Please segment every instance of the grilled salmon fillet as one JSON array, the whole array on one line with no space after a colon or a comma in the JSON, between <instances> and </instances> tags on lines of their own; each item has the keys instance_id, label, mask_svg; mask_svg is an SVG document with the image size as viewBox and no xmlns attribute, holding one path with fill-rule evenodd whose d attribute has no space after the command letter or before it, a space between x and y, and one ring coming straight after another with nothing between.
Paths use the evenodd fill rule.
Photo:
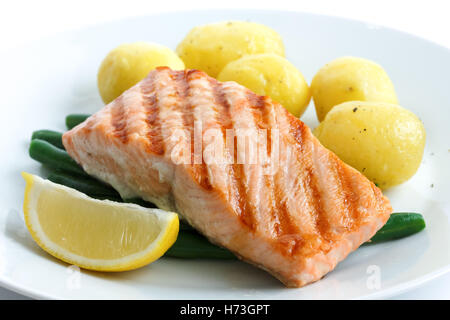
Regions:
<instances>
[{"instance_id":1,"label":"grilled salmon fillet","mask_svg":"<svg viewBox=\"0 0 450 320\"><path fill-rule=\"evenodd\" d=\"M331 270L351 252L368 240L386 223L392 210L388 200L376 186L356 170L342 162L336 155L321 145L305 124L268 97L259 96L244 87L232 82L221 83L197 70L172 71L164 66L153 71L143 80L81 124L64 134L63 143L69 154L90 174L112 185L124 198L139 197L154 203L160 208L177 212L212 242L230 250L240 258L271 273L289 287L299 287L318 280ZM258 157L253 157L256 148Z\"/></svg>"}]
</instances>

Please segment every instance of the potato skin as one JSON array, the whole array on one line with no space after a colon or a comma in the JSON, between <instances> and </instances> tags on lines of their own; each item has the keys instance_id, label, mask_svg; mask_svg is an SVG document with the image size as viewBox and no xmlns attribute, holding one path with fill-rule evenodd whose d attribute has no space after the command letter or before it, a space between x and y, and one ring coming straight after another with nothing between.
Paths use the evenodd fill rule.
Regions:
<instances>
[{"instance_id":1,"label":"potato skin","mask_svg":"<svg viewBox=\"0 0 450 320\"><path fill-rule=\"evenodd\" d=\"M384 103L354 101L343 103L334 107L327 115L325 119L314 131L315 135L323 145L334 152L345 162L358 170L383 189L403 183L415 174L420 165L423 155L425 143L425 130L421 121L411 112L397 105Z\"/></svg>"},{"instance_id":2,"label":"potato skin","mask_svg":"<svg viewBox=\"0 0 450 320\"><path fill-rule=\"evenodd\" d=\"M213 77L216 77L226 64L245 55L264 53L272 53L284 56L284 47L282 39L279 34L272 29L264 25L252 22L236 21L229 21L209 24L195 27L191 30L178 46L176 52L184 62L187 68L197 69L204 71Z\"/></svg>"},{"instance_id":3,"label":"potato skin","mask_svg":"<svg viewBox=\"0 0 450 320\"><path fill-rule=\"evenodd\" d=\"M98 72L98 88L103 101L109 103L125 91L147 76L149 72L159 66L167 66L175 70L179 70L184 69L184 64L180 58L170 49L164 46L158 44L145 42L134 42L120 45L108 53L102 62Z\"/></svg>"},{"instance_id":4,"label":"potato skin","mask_svg":"<svg viewBox=\"0 0 450 320\"><path fill-rule=\"evenodd\" d=\"M310 101L310 91L308 85L300 71L286 59L276 54L258 54L245 56L226 65L217 78L220 81L234 81L248 88L257 94L270 96L274 100L280 103L296 117L300 117L304 112Z\"/></svg>"},{"instance_id":5,"label":"potato skin","mask_svg":"<svg viewBox=\"0 0 450 320\"><path fill-rule=\"evenodd\" d=\"M374 62L366 59L354 57L342 57L332 61L321 68L314 77L311 83L311 90L316 110L317 116L319 121L323 120L328 112L335 106L346 101L366 101L383 102L397 104L398 102L394 87L389 77L383 68Z\"/></svg>"}]
</instances>

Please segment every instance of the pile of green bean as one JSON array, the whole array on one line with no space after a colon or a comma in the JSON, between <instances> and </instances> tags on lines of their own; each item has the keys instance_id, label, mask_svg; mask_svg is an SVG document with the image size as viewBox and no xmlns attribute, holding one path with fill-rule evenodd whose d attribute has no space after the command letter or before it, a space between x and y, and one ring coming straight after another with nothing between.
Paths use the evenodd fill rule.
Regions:
<instances>
[{"instance_id":1,"label":"pile of green bean","mask_svg":"<svg viewBox=\"0 0 450 320\"><path fill-rule=\"evenodd\" d=\"M156 207L152 204L141 199L122 199L117 191L108 185L87 174L68 154L64 148L62 141L62 133L50 130L38 130L33 133L29 149L30 157L48 167L50 172L47 178L56 183L64 185L82 192L91 197L99 199L106 199L119 202L132 202L145 207ZM236 259L230 251L214 245L181 219L179 236L174 245L166 252L166 256L181 258L202 258L225 259ZM425 222L421 214L415 213L394 213L383 228L379 230L369 243L377 243L405 237L418 232L425 228ZM90 115L83 114L71 114L66 117L66 125L69 130L86 120Z\"/></svg>"}]
</instances>

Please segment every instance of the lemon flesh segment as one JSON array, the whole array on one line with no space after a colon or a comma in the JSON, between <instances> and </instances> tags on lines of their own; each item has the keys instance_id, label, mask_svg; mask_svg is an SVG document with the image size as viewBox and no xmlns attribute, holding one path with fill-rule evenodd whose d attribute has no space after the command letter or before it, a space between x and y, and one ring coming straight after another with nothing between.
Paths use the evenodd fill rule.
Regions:
<instances>
[{"instance_id":1,"label":"lemon flesh segment","mask_svg":"<svg viewBox=\"0 0 450 320\"><path fill-rule=\"evenodd\" d=\"M100 271L122 271L135 269L151 263L159 258L170 248L177 238L179 227L179 221L176 213L155 209L144 208L134 204L119 203L106 200L99 200L93 199L78 191L49 181L28 173L22 173L26 183L24 206L25 222L32 236L40 247L52 255L66 262L88 269Z\"/></svg>"}]
</instances>

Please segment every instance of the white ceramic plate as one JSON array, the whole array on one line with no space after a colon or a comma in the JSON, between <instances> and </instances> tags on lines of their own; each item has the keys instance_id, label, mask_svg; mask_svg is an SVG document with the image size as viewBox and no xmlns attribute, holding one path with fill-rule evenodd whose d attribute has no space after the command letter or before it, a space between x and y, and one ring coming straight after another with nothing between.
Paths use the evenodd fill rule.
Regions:
<instances>
[{"instance_id":1,"label":"white ceramic plate","mask_svg":"<svg viewBox=\"0 0 450 320\"><path fill-rule=\"evenodd\" d=\"M3 118L0 143L2 154L0 158L0 284L15 291L37 298L220 299L382 298L402 292L447 272L450 268L450 141L450 90L450 53L447 49L403 33L358 22L328 17L297 13L249 11L206 11L170 13L115 22L65 34L30 44L3 54L0 60L1 113ZM109 50L121 43L141 40L154 41L174 48L192 26L229 19L250 20L271 26L283 36L288 57L303 73L309 82L320 66L339 56L352 55L372 59L384 66L394 82L401 104L416 113L424 122L428 135L424 159L419 171L410 181L387 192L396 211L412 211L424 213L427 223L427 230L406 239L361 248L352 254L321 281L299 289L287 289L268 274L242 262L202 260L191 261L164 258L149 266L135 271L113 274L106 274L83 271L79 274L73 269L51 257L39 248L30 237L21 220L24 183L19 175L22 170L43 174L39 165L28 157L27 148L32 130L44 128L64 130L64 116L69 113L90 113L102 107L96 86L96 73L101 60ZM312 104L302 119L313 128L317 125Z\"/></svg>"}]
</instances>

